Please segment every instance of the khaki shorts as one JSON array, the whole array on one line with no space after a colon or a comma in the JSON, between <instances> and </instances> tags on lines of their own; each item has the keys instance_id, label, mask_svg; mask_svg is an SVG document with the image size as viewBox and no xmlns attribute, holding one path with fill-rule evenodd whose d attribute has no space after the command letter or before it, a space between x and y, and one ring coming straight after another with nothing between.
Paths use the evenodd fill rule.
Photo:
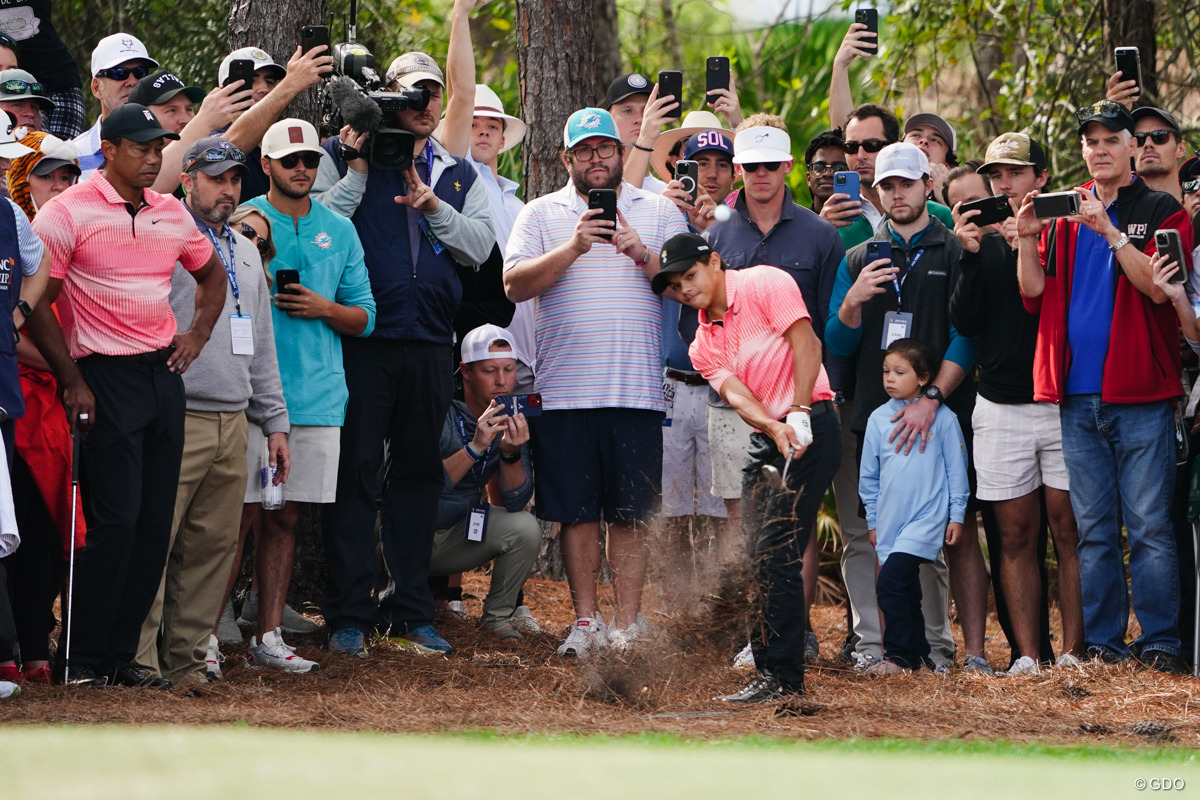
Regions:
<instances>
[{"instance_id":1,"label":"khaki shorts","mask_svg":"<svg viewBox=\"0 0 1200 800\"><path fill-rule=\"evenodd\" d=\"M1023 496L1043 485L1066 491L1070 487L1062 450L1062 438L1058 406L1052 403L998 404L978 395L972 418L974 437L974 463L977 479L976 497L984 501L1005 501Z\"/></svg>"},{"instance_id":2,"label":"khaki shorts","mask_svg":"<svg viewBox=\"0 0 1200 800\"><path fill-rule=\"evenodd\" d=\"M707 412L707 420L712 471L712 494L723 499L740 499L742 488L742 471L746 462L752 428L731 408L709 405Z\"/></svg>"},{"instance_id":3,"label":"khaki shorts","mask_svg":"<svg viewBox=\"0 0 1200 800\"><path fill-rule=\"evenodd\" d=\"M315 503L333 503L336 497L341 428L325 426L292 426L288 438L290 457L290 473L287 481L283 486L284 501ZM261 471L266 439L258 425L250 425L247 452L248 477L244 503L261 503Z\"/></svg>"}]
</instances>

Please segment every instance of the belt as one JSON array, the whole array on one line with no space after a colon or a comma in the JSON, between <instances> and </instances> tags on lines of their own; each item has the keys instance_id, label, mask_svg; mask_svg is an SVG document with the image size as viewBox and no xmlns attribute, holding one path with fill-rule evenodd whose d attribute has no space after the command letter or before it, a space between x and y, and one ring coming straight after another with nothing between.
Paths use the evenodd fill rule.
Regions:
<instances>
[{"instance_id":1,"label":"belt","mask_svg":"<svg viewBox=\"0 0 1200 800\"><path fill-rule=\"evenodd\" d=\"M672 380L691 386L707 386L709 382L698 373L676 370L668 367L664 369L664 376Z\"/></svg>"},{"instance_id":2,"label":"belt","mask_svg":"<svg viewBox=\"0 0 1200 800\"><path fill-rule=\"evenodd\" d=\"M161 364L166 362L175 351L173 344L161 349L138 354L126 355L114 355L94 354L88 357L97 357L115 361L144 364Z\"/></svg>"},{"instance_id":3,"label":"belt","mask_svg":"<svg viewBox=\"0 0 1200 800\"><path fill-rule=\"evenodd\" d=\"M836 409L834 401L830 400L811 402L810 420L828 413L833 413ZM786 422L786 416L778 421Z\"/></svg>"}]
</instances>

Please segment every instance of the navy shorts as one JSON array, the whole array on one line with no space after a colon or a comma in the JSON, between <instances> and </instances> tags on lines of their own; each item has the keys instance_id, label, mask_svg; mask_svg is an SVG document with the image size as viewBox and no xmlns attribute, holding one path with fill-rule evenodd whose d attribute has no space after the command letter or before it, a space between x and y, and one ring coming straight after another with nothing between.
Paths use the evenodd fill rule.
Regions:
<instances>
[{"instance_id":1,"label":"navy shorts","mask_svg":"<svg viewBox=\"0 0 1200 800\"><path fill-rule=\"evenodd\" d=\"M649 521L657 515L661 500L663 412L620 408L548 410L531 422L537 513L540 519L567 524L601 520L628 523Z\"/></svg>"}]
</instances>

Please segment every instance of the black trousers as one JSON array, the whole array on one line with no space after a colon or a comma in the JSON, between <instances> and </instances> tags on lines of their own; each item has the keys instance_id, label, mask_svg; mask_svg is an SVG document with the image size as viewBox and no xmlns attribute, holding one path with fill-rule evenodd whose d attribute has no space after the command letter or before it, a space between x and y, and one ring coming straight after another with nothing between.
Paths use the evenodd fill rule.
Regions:
<instances>
[{"instance_id":1,"label":"black trousers","mask_svg":"<svg viewBox=\"0 0 1200 800\"><path fill-rule=\"evenodd\" d=\"M17 456L14 460L11 476L16 515L21 542L17 551L1 561L8 575L9 593L23 663L49 659L49 635L55 626L53 604L66 573L61 537L24 460ZM0 661L7 652L0 634Z\"/></svg>"},{"instance_id":2,"label":"black trousers","mask_svg":"<svg viewBox=\"0 0 1200 800\"><path fill-rule=\"evenodd\" d=\"M322 611L331 631L352 626L368 634L374 627L376 609L371 594L380 570L375 545L375 526L380 468L386 469L383 486L382 551L392 581L379 598L380 625L402 632L431 623L435 606L427 583L438 504L444 480L439 441L451 399L451 350L450 346L377 339L343 339L343 353L349 400L342 436L336 502L326 507L323 528L329 575L327 599ZM384 444L388 445L388 464L384 464Z\"/></svg>"},{"instance_id":3,"label":"black trousers","mask_svg":"<svg viewBox=\"0 0 1200 800\"><path fill-rule=\"evenodd\" d=\"M794 461L788 470L786 491L770 489L761 471L764 465L774 465L782 474L785 464L771 437L759 432L752 433L742 487L743 524L756 549L757 577L762 607L763 624L753 630L751 639L757 670L773 673L788 690L801 692L804 688L805 605L803 580L801 572L803 554L816 523L817 513L841 461L841 436L839 423L831 403L815 404L811 423L814 440L800 459Z\"/></svg>"},{"instance_id":4,"label":"black trousers","mask_svg":"<svg viewBox=\"0 0 1200 800\"><path fill-rule=\"evenodd\" d=\"M85 546L76 553L71 642L72 669L85 666L103 674L133 662L138 647L141 626L155 598L164 570L171 530L184 438L185 397L182 377L169 371L164 363L140 363L134 359L92 356L79 360L80 369L96 400L95 428L82 440L80 482L88 528ZM60 662L65 655L65 646L58 649Z\"/></svg>"},{"instance_id":5,"label":"black trousers","mask_svg":"<svg viewBox=\"0 0 1200 800\"><path fill-rule=\"evenodd\" d=\"M883 644L885 658L903 667L914 670L930 663L930 646L925 635L925 623L921 607L922 595L919 574L920 566L931 561L908 553L892 552L879 570L876 585L878 604L884 619Z\"/></svg>"}]
</instances>

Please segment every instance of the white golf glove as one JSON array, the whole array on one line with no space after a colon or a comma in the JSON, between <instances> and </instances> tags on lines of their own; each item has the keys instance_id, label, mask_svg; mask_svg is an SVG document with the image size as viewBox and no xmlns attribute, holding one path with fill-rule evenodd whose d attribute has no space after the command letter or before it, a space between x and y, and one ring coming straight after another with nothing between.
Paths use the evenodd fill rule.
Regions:
<instances>
[{"instance_id":1,"label":"white golf glove","mask_svg":"<svg viewBox=\"0 0 1200 800\"><path fill-rule=\"evenodd\" d=\"M786 415L786 423L791 426L801 447L805 448L812 443L813 439L810 416L809 414L801 411L792 411Z\"/></svg>"}]
</instances>

